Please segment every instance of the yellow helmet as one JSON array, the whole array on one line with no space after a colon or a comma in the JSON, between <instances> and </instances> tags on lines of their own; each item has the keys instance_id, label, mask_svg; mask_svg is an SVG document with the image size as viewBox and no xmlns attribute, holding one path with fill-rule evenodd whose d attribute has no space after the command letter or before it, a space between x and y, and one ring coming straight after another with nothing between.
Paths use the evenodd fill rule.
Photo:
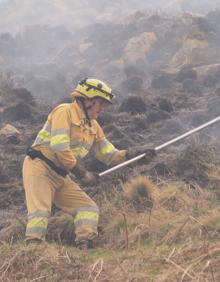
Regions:
<instances>
[{"instance_id":1,"label":"yellow helmet","mask_svg":"<svg viewBox=\"0 0 220 282\"><path fill-rule=\"evenodd\" d=\"M112 103L114 96L112 93L112 89L109 87L103 82L97 79L92 79L86 78L79 82L76 88L72 94L70 95L74 98L75 97L81 97L92 98L90 99L97 97L101 98L110 103Z\"/></svg>"}]
</instances>

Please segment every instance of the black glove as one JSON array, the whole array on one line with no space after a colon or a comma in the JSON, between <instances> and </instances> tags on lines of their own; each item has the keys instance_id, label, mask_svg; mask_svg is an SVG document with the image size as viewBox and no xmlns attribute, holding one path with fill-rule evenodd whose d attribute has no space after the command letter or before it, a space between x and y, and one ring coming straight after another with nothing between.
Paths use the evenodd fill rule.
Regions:
<instances>
[{"instance_id":1,"label":"black glove","mask_svg":"<svg viewBox=\"0 0 220 282\"><path fill-rule=\"evenodd\" d=\"M91 185L91 186L96 184L97 182L97 177L92 172L88 171L82 163L81 161L77 160L77 162L73 169L71 171L80 181L82 184L87 185Z\"/></svg>"},{"instance_id":2,"label":"black glove","mask_svg":"<svg viewBox=\"0 0 220 282\"><path fill-rule=\"evenodd\" d=\"M87 171L86 172L80 180L82 184L87 185L93 186L94 185L97 183L97 179L96 175L91 172Z\"/></svg>"},{"instance_id":3,"label":"black glove","mask_svg":"<svg viewBox=\"0 0 220 282\"><path fill-rule=\"evenodd\" d=\"M141 159L139 160L145 163L147 163L151 161L156 155L156 153L155 149L146 148L146 146L139 146L137 147L131 148L127 150L126 157L128 160L137 156L145 153L145 156Z\"/></svg>"},{"instance_id":4,"label":"black glove","mask_svg":"<svg viewBox=\"0 0 220 282\"><path fill-rule=\"evenodd\" d=\"M144 158L139 161L142 161L144 163L150 163L155 156L156 156L156 152L155 149L146 149L144 153L145 153L145 154Z\"/></svg>"}]
</instances>

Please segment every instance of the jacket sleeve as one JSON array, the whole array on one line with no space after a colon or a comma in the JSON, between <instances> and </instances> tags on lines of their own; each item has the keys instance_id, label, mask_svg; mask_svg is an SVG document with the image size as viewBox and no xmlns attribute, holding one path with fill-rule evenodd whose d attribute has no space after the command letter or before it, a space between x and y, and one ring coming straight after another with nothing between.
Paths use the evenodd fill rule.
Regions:
<instances>
[{"instance_id":1,"label":"jacket sleeve","mask_svg":"<svg viewBox=\"0 0 220 282\"><path fill-rule=\"evenodd\" d=\"M91 149L91 152L94 157L108 166L113 166L118 164L126 160L126 151L124 150L120 150L116 149L112 143L108 141L102 129L97 122L97 132L95 141Z\"/></svg>"},{"instance_id":2,"label":"jacket sleeve","mask_svg":"<svg viewBox=\"0 0 220 282\"><path fill-rule=\"evenodd\" d=\"M63 106L64 107L59 107L54 110L49 117L49 121L51 126L51 134L50 147L54 152L58 160L65 169L70 170L74 167L76 163L76 159L73 153L70 148L70 133L71 123L70 114L68 110L68 108Z\"/></svg>"}]
</instances>

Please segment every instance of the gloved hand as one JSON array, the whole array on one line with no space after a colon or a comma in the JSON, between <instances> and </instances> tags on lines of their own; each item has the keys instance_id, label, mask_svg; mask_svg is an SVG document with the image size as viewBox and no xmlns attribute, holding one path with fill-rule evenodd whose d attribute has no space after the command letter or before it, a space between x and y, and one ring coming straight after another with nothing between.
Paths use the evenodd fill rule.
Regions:
<instances>
[{"instance_id":1,"label":"gloved hand","mask_svg":"<svg viewBox=\"0 0 220 282\"><path fill-rule=\"evenodd\" d=\"M96 184L97 183L97 179L95 175L96 174L91 173L93 172L86 171L86 172L80 180L82 183L82 184L86 185L90 185L92 186Z\"/></svg>"},{"instance_id":2,"label":"gloved hand","mask_svg":"<svg viewBox=\"0 0 220 282\"><path fill-rule=\"evenodd\" d=\"M93 173L88 171L85 167L80 160L77 160L77 162L73 169L70 171L83 183L81 184L88 185L93 185L97 183L97 178Z\"/></svg>"},{"instance_id":3,"label":"gloved hand","mask_svg":"<svg viewBox=\"0 0 220 282\"><path fill-rule=\"evenodd\" d=\"M156 153L155 149L148 148L145 146L138 146L136 147L130 148L127 150L126 157L128 160L137 156L145 153L145 157L142 159L139 160L145 163L149 163L156 155Z\"/></svg>"}]
</instances>

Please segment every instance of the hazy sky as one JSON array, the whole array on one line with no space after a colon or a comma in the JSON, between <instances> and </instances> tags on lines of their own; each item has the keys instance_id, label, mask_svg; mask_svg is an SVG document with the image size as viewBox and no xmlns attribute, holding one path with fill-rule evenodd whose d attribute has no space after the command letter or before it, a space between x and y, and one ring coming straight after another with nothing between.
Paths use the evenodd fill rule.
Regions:
<instances>
[{"instance_id":1,"label":"hazy sky","mask_svg":"<svg viewBox=\"0 0 220 282\"><path fill-rule=\"evenodd\" d=\"M220 0L137 0L93 0L93 5L89 5L90 0L0 0L1 6L6 2L5 7L0 9L0 32L8 32L17 33L23 30L26 26L35 25L63 25L72 31L73 30L90 25L96 22L102 23L106 21L113 21L122 19L128 15L134 13L136 10L153 12L154 10L159 11L165 11L172 14L193 11L193 12L206 13L209 11L220 7ZM6 3L11 3L10 6Z\"/></svg>"}]
</instances>

